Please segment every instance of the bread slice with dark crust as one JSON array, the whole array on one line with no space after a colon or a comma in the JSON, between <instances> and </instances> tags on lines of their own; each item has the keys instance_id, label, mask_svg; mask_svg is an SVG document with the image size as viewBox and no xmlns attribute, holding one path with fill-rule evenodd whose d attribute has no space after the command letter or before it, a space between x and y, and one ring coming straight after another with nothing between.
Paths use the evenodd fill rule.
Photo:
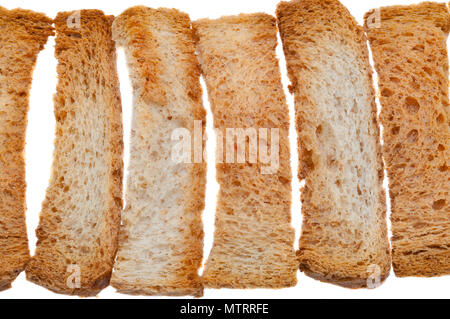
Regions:
<instances>
[{"instance_id":1,"label":"bread slice with dark crust","mask_svg":"<svg viewBox=\"0 0 450 319\"><path fill-rule=\"evenodd\" d=\"M392 212L391 217L392 227L393 265L396 276L437 276L450 274L450 147L447 38L450 27L450 17L446 4L426 2L418 5L385 7L366 14L366 28L379 78L380 101L382 106L381 121L384 126L384 158L388 172ZM372 17L378 13L378 24L374 23Z\"/></svg>"},{"instance_id":2,"label":"bread slice with dark crust","mask_svg":"<svg viewBox=\"0 0 450 319\"><path fill-rule=\"evenodd\" d=\"M0 64L0 118L1 122L0 135L0 264L0 291L9 288L11 283L24 268L29 259L29 253L25 217L26 204L25 197L26 192L24 150L29 104L29 95L33 71L38 54L43 48L49 36L53 34L52 21L43 14L21 9L10 10L0 7L0 45L1 49Z\"/></svg>"},{"instance_id":3,"label":"bread slice with dark crust","mask_svg":"<svg viewBox=\"0 0 450 319\"><path fill-rule=\"evenodd\" d=\"M231 158L231 154L225 151L223 163L217 163L217 179L220 186L217 202L214 239L214 243L203 273L204 287L219 288L281 288L295 285L298 265L294 249L294 231L291 225L291 178L289 136L289 116L278 63L275 53L277 42L276 20L270 15L259 13L225 17L215 20L204 19L192 23L198 39L199 60L208 90L216 131L224 136L223 150L227 148L225 144L233 146L233 142L226 139L226 129L270 129L266 136L271 139L272 130L279 129L279 153L275 155L279 160L279 166L268 174L262 167L267 166L260 156L256 163L250 163L250 154L246 158L245 163L239 163L236 156L232 164L226 157ZM248 142L237 147L246 147L246 153L249 153ZM265 138L258 133L260 142ZM273 148L270 140L266 147Z\"/></svg>"},{"instance_id":4,"label":"bread slice with dark crust","mask_svg":"<svg viewBox=\"0 0 450 319\"><path fill-rule=\"evenodd\" d=\"M299 148L299 178L306 181L302 193L302 205L303 223L298 254L301 270L310 277L349 288L358 288L381 282L390 274L390 251L387 233L385 194L382 184L384 176L374 91L365 35L362 29L344 6L337 0L302 0L280 3L277 9L277 16L291 83L290 91L295 95L296 120Z\"/></svg>"},{"instance_id":5,"label":"bread slice with dark crust","mask_svg":"<svg viewBox=\"0 0 450 319\"><path fill-rule=\"evenodd\" d=\"M58 79L57 92L54 98L55 106L56 134L51 177L42 208L39 226L36 232L38 240L35 255L26 267L27 279L58 293L88 296L95 295L102 289L108 286L116 252L122 204L123 145L120 92L116 67L116 54L111 32L112 16L106 16L99 10L82 10L78 12L67 12L59 13L54 21L57 32L55 54L58 60Z\"/></svg>"},{"instance_id":6,"label":"bread slice with dark crust","mask_svg":"<svg viewBox=\"0 0 450 319\"><path fill-rule=\"evenodd\" d=\"M205 145L204 133L206 120L206 113L202 105L202 92L200 84L200 71L195 53L195 43L188 15L175 9L155 9L139 6L128 9L116 18L113 24L113 36L119 46L123 46L126 53L134 92L130 163L126 194L126 207L123 213L123 223L120 234L119 249L111 283L119 292L133 294L158 295L187 295L202 296L203 288L198 273L202 263L203 247L203 231L201 214L204 207L206 179L206 163L202 156ZM196 149L193 143L192 151L199 152L200 160L191 155L191 161L180 163L172 158L172 150L178 141L171 138L176 129L187 129L192 138L197 138L201 149ZM194 121L201 126L196 132Z\"/></svg>"}]
</instances>

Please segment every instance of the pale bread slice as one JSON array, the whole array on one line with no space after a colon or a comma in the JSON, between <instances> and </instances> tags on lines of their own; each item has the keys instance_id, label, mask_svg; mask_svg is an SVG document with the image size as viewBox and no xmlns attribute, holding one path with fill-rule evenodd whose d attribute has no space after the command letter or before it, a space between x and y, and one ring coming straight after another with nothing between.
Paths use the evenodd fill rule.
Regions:
<instances>
[{"instance_id":1,"label":"pale bread slice","mask_svg":"<svg viewBox=\"0 0 450 319\"><path fill-rule=\"evenodd\" d=\"M120 92L116 67L116 54L111 32L112 16L106 16L99 10L82 10L78 12L67 12L59 13L54 21L57 33L55 50L58 61L58 83L55 98L56 137L52 170L50 182L42 208L39 226L36 232L38 240L35 255L26 267L27 279L58 293L90 296L95 295L109 284L116 251L122 204L123 146Z\"/></svg>"},{"instance_id":2,"label":"pale bread slice","mask_svg":"<svg viewBox=\"0 0 450 319\"><path fill-rule=\"evenodd\" d=\"M126 207L123 213L123 224L120 234L119 249L111 284L121 293L153 295L190 295L201 296L204 292L198 273L202 263L203 247L203 229L201 213L204 207L206 179L206 164L201 153L205 145L204 134L206 115L201 99L200 72L195 54L195 44L188 15L175 9L154 9L138 6L127 10L115 19L113 26L113 35L118 45L125 48L134 94L130 160L126 194ZM201 149L191 149L198 153L196 158L189 153L190 161L180 163L171 155L179 139L172 140L172 135L178 129L187 129L193 139L195 133ZM197 132L194 131L194 121L200 126Z\"/></svg>"},{"instance_id":3,"label":"pale bread slice","mask_svg":"<svg viewBox=\"0 0 450 319\"><path fill-rule=\"evenodd\" d=\"M277 10L278 23L284 48L292 92L295 96L296 121L299 145L300 179L306 181L302 191L302 210L303 220L299 251L300 269L310 276L319 280L351 288L374 287L384 280L390 273L390 250L387 232L385 193L382 183L384 175L371 66L369 60L366 39L362 29L344 6L337 0L303 0L280 3Z\"/></svg>"}]
</instances>

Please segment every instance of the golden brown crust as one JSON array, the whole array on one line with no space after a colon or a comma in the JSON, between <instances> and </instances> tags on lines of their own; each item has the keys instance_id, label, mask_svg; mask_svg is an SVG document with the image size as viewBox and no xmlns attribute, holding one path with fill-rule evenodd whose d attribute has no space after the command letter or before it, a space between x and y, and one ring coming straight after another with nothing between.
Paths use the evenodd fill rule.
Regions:
<instances>
[{"instance_id":1,"label":"golden brown crust","mask_svg":"<svg viewBox=\"0 0 450 319\"><path fill-rule=\"evenodd\" d=\"M42 208L39 226L36 232L38 239L35 255L27 266L27 279L58 293L88 296L95 295L108 285L115 257L122 204L122 155L123 151L121 105L117 72L115 47L111 34L112 16L106 16L99 10L82 10L78 12L67 12L59 13L54 21L57 33L55 53L58 60L58 83L55 101L56 134L53 166L51 179ZM80 268L80 289L67 284L69 276L73 274L69 268L73 264ZM79 26L68 25L68 18L79 14ZM93 208L89 205L100 205Z\"/></svg>"},{"instance_id":2,"label":"golden brown crust","mask_svg":"<svg viewBox=\"0 0 450 319\"><path fill-rule=\"evenodd\" d=\"M390 257L387 233L385 194L382 184L384 175L376 107L366 40L362 29L343 5L336 0L302 0L300 1L282 2L278 5L277 12L278 23L287 63L288 73L291 83L290 89L295 97L297 131L299 135L299 178L306 182L302 192L302 202L303 224L298 254L301 270L309 276L324 281L346 287L357 288L366 287L368 273L367 269L373 264L381 268L381 278L386 278L390 270ZM324 60L332 59L337 55L340 59L342 53L334 53L341 46L346 47L345 51L354 52L356 67L353 72L361 72L363 89L368 95L366 104L370 104L369 129L371 133L369 144L375 141L376 162L374 162L376 177L375 203L370 214L375 220L368 230L355 228L344 212L339 212L331 199L335 194L323 195L332 188L323 186L319 180L329 172L323 166L324 160L329 165L329 160L322 151L322 143L318 136L318 131L311 131L312 126L323 127L323 120L320 114L321 103L317 102L320 98L313 85L325 80L319 76L327 67L327 60L321 64L317 63L320 57L325 56ZM332 163L343 165L337 157ZM333 90L334 82L326 88ZM329 76L331 71L327 71L323 76ZM342 60L341 64L350 63ZM361 235L368 231L369 235ZM337 42L330 46L331 41ZM338 186L343 181L337 181ZM339 98L344 99L345 94ZM370 168L372 164L366 163Z\"/></svg>"},{"instance_id":3,"label":"golden brown crust","mask_svg":"<svg viewBox=\"0 0 450 319\"><path fill-rule=\"evenodd\" d=\"M374 15L378 10L380 22L381 23L380 27L383 28L383 24L400 23L400 24L417 23L429 24L435 27L440 28L443 32L448 33L450 28L450 22L448 18L448 10L445 3L428 2L424 2L417 5L409 5L405 6L399 5L395 6L383 7L369 11L365 15L365 28L368 29L368 24L377 22Z\"/></svg>"},{"instance_id":4,"label":"golden brown crust","mask_svg":"<svg viewBox=\"0 0 450 319\"><path fill-rule=\"evenodd\" d=\"M279 128L279 169L273 174L263 174L261 168L265 165L259 160L256 164L242 163L216 163L217 179L220 186L217 202L214 241L202 278L206 287L217 288L281 288L296 285L296 273L298 265L293 248L294 232L290 224L291 186L290 153L288 138L289 133L289 119L287 106L281 83L281 77L275 51L277 43L275 19L270 15L259 13L255 14L244 14L212 20L205 19L194 22L193 26L198 41L199 59L208 89L209 97L214 118L214 127L226 137L226 128Z\"/></svg>"},{"instance_id":5,"label":"golden brown crust","mask_svg":"<svg viewBox=\"0 0 450 319\"><path fill-rule=\"evenodd\" d=\"M115 24L120 25L130 38L129 42L132 45L133 51L132 55L136 60L138 64L139 76L139 83L135 84L134 90L136 90L138 85L143 88L141 93L146 101L160 104L164 104L166 100L166 94L159 85L159 80L158 76L161 72L161 62L156 49L157 42L149 29L145 27L145 7L138 6L127 9L117 18Z\"/></svg>"},{"instance_id":6,"label":"golden brown crust","mask_svg":"<svg viewBox=\"0 0 450 319\"><path fill-rule=\"evenodd\" d=\"M195 54L195 45L188 15L175 9L153 9L142 6L137 6L127 10L115 19L113 27L114 36L118 44L125 47L129 64L135 97L133 135L140 135L139 139L132 138L132 158L141 156L152 157L148 149L159 152L161 156L168 156L169 141L163 139L171 137L165 130L172 125L188 129L193 137L195 120L202 122L202 136L204 136L206 124L206 114L201 101L200 71ZM121 292L131 294L182 296L187 295L202 296L203 288L197 272L201 266L203 251L203 230L201 216L204 206L206 179L206 163L183 164L183 171L188 171L188 177L179 179L183 194L176 206L182 208L182 216L173 216L184 220L181 231L174 228L174 222L164 222L159 228L166 233L173 233L176 241L183 237L182 242L169 244L174 247L168 248L164 237L154 238L154 234L135 233L132 229L139 227L134 216L137 207L141 207L135 194L146 191L156 193L161 184L170 189L169 193L177 193L176 185L172 185L171 176L162 176L157 185L151 184L152 177L145 175L146 171L134 166L143 164L132 161L129 168L132 175L128 183L133 186L140 179L148 180L144 188L139 190L129 186L126 197L129 205L123 213L127 225L122 228L120 247L112 281L112 285ZM165 259L170 263L164 270L168 276L159 276L157 268L144 274L133 268L139 264L133 251L134 241L144 241L145 249L152 251L160 246L167 248ZM158 209L155 205L142 211L151 224L158 221ZM147 199L162 203L162 209L177 210L169 205L170 195ZM152 138L159 133L167 148L160 147ZM157 256L151 255L145 262L156 265L161 262ZM140 237L131 239L127 234L132 233ZM170 159L165 158L167 170ZM160 114L166 114L160 123ZM155 172L146 172L150 175L155 175ZM201 143L205 148L205 140Z\"/></svg>"},{"instance_id":7,"label":"golden brown crust","mask_svg":"<svg viewBox=\"0 0 450 319\"><path fill-rule=\"evenodd\" d=\"M310 272L306 267L301 270L309 277L322 282L337 285L346 288L354 289L367 288L368 286L368 281L367 279L352 277L347 278L341 277L325 276L316 272ZM377 284L378 285L382 284L388 278L389 274L385 273L382 277L381 275Z\"/></svg>"},{"instance_id":8,"label":"golden brown crust","mask_svg":"<svg viewBox=\"0 0 450 319\"><path fill-rule=\"evenodd\" d=\"M379 25L367 25L375 10L366 14L366 28L371 46L376 69L379 76L380 101L382 106L380 117L384 128L384 155L389 181L392 212L391 217L392 225L393 267L397 276L437 276L450 274L450 224L449 220L450 204L449 198L450 184L449 167L450 149L448 78L448 58L446 42L450 23L450 17L446 4L426 2L418 5L385 7L378 10L380 19Z\"/></svg>"},{"instance_id":9,"label":"golden brown crust","mask_svg":"<svg viewBox=\"0 0 450 319\"><path fill-rule=\"evenodd\" d=\"M189 280L174 286L167 285L161 286L156 286L146 285L146 287L139 285L134 284L115 281L112 281L112 286L117 289L117 292L124 294L139 296L166 296L173 297L192 296L196 298L199 298L203 296L203 285L198 281ZM186 274L191 273L190 271L186 271ZM186 275L181 274L182 278Z\"/></svg>"},{"instance_id":10,"label":"golden brown crust","mask_svg":"<svg viewBox=\"0 0 450 319\"><path fill-rule=\"evenodd\" d=\"M51 20L42 14L20 9L10 10L0 7L0 45L2 53L0 59L0 118L2 125L0 132L0 164L1 168L0 185L0 290L9 289L10 284L23 269L29 259L29 255L25 216L26 205L25 198L26 185L25 178L25 163L24 159L25 137L29 104L29 93L32 80L32 74L38 54L43 48L49 36L53 34Z\"/></svg>"}]
</instances>

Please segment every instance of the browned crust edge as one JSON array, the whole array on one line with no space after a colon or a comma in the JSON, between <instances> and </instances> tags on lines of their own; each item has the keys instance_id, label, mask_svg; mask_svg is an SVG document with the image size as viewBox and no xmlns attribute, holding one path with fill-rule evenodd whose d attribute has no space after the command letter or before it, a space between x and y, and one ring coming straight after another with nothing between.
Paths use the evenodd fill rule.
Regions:
<instances>
[{"instance_id":1,"label":"browned crust edge","mask_svg":"<svg viewBox=\"0 0 450 319\"><path fill-rule=\"evenodd\" d=\"M345 288L354 289L368 288L367 279L358 278L354 278L348 277L349 278L333 277L328 277L318 273L312 272L306 269L302 269L305 275L311 278L319 281L325 283L331 284ZM389 273L387 274L383 274L380 278L380 285L385 282L385 280L389 277Z\"/></svg>"},{"instance_id":2,"label":"browned crust edge","mask_svg":"<svg viewBox=\"0 0 450 319\"><path fill-rule=\"evenodd\" d=\"M420 21L422 23L429 23L439 28L444 32L448 33L450 30L450 21L447 14L448 10L446 3L428 2L421 2L423 3L408 5L399 5L383 7L371 10L364 15L364 27L366 30L370 29L368 25L369 18L374 17L374 14L379 13L380 22L382 27L383 22L387 22L416 23Z\"/></svg>"},{"instance_id":3,"label":"browned crust edge","mask_svg":"<svg viewBox=\"0 0 450 319\"><path fill-rule=\"evenodd\" d=\"M17 206L9 207L6 212L15 210L14 215L17 216L20 214L24 224L24 233L20 235L21 247L16 247L22 251L16 257L15 265L6 265L10 269L0 269L0 291L11 288L11 284L16 278L25 268L29 260L28 240L27 236L25 220L26 208L25 195L26 191L25 172L25 161L24 157L25 141L27 122L27 115L29 107L29 96L34 68L39 52L43 49L48 37L54 35L52 24L52 20L44 14L28 10L18 9L9 10L0 6L0 20L2 25L13 26L8 28L3 32L10 32L12 36L17 36L17 42L23 43L27 47L31 47L28 58L30 62L23 65L28 69L16 69L17 73L10 74L11 77L18 76L22 82L17 86L17 90L23 88L25 94L16 98L13 107L17 108L16 113L23 113L24 121L16 125L22 130L16 137L11 137L7 147L12 148L15 152L18 147L22 153L15 163L17 180L13 189L8 190L22 201ZM22 221L17 220L18 223Z\"/></svg>"}]
</instances>

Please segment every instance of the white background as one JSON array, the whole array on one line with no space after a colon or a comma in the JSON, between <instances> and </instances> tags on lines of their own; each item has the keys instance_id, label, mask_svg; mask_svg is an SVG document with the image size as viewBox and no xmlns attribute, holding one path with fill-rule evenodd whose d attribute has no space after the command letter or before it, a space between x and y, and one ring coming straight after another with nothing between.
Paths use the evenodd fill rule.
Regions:
<instances>
[{"instance_id":1,"label":"white background","mask_svg":"<svg viewBox=\"0 0 450 319\"><path fill-rule=\"evenodd\" d=\"M30 248L33 255L36 241L35 230L38 224L39 214L50 174L54 134L53 96L57 82L56 75L56 61L54 57L54 39L52 36L39 56L34 74L30 105L26 152L27 204L27 223ZM374 290L351 290L315 281L298 272L298 285L293 288L278 290L231 290L227 289L217 290L205 289L205 298L424 298L450 298L450 276L438 278L396 278L393 272L382 286ZM274 15L278 0L178 0L104 1L96 0L52 1L48 0L28 1L9 0L1 4L9 9L19 7L46 13L51 18L55 17L58 11L65 11L83 9L101 9L107 14L118 15L132 5L145 5L153 7L171 7L179 9L189 14L192 20L206 17L215 18L222 16L242 13L265 12ZM206 199L206 207L204 213L205 237L205 258L212 245L215 200L218 187L215 178L214 157L214 143L211 113L204 88L204 105L208 112L208 122L207 131L209 138L207 146L208 156L208 179ZM293 98L287 91L288 82L282 50L280 43L276 51L280 59L281 71L290 111L291 123L291 138L293 181L292 225L296 230L296 248L301 224L299 182L296 177L298 164L296 146L296 135L294 127L294 113ZM128 162L129 138L131 111L131 90L123 52L119 49L118 62L122 98L125 144L125 168ZM25 276L23 272L13 284L13 288L0 293L0 298L79 298L58 295L25 280ZM416 3L420 1L396 0L347 0L342 2L347 6L354 17L361 23L365 12L373 8L387 5ZM113 287L108 287L99 294L97 298L139 298L116 293Z\"/></svg>"}]
</instances>

